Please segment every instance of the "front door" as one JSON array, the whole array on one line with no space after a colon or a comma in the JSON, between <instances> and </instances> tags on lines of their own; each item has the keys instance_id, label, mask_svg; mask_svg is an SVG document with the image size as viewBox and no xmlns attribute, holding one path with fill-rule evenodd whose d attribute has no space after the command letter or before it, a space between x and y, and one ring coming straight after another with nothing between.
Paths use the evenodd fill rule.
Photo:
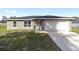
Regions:
<instances>
[{"instance_id":1,"label":"front door","mask_svg":"<svg viewBox=\"0 0 79 59\"><path fill-rule=\"evenodd\" d=\"M37 20L36 22L35 20L35 30L40 31L42 30L42 21L41 20Z\"/></svg>"}]
</instances>

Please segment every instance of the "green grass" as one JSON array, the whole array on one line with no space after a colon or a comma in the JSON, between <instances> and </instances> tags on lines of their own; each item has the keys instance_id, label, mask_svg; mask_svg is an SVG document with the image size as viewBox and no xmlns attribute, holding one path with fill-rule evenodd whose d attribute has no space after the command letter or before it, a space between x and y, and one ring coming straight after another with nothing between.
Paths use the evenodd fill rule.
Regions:
<instances>
[{"instance_id":1,"label":"green grass","mask_svg":"<svg viewBox=\"0 0 79 59\"><path fill-rule=\"evenodd\" d=\"M49 34L42 33L28 32L15 32L13 33L7 33L7 35L0 36L0 50L3 51L1 50L6 51L60 51L61 50L53 41L48 35Z\"/></svg>"},{"instance_id":2,"label":"green grass","mask_svg":"<svg viewBox=\"0 0 79 59\"><path fill-rule=\"evenodd\" d=\"M70 31L74 32L79 33L79 28L75 27L72 27L72 30Z\"/></svg>"},{"instance_id":3,"label":"green grass","mask_svg":"<svg viewBox=\"0 0 79 59\"><path fill-rule=\"evenodd\" d=\"M54 42L49 36L48 34L44 33L36 33L33 31L29 32L23 31L19 32L15 31L10 31L12 30L8 31L6 30L6 26L2 26L1 24L0 29L0 35L1 33L0 38L0 51L61 51L61 50ZM2 35L3 34L5 35Z\"/></svg>"},{"instance_id":4,"label":"green grass","mask_svg":"<svg viewBox=\"0 0 79 59\"><path fill-rule=\"evenodd\" d=\"M6 33L7 29L6 31L6 25L0 25L0 35Z\"/></svg>"}]
</instances>

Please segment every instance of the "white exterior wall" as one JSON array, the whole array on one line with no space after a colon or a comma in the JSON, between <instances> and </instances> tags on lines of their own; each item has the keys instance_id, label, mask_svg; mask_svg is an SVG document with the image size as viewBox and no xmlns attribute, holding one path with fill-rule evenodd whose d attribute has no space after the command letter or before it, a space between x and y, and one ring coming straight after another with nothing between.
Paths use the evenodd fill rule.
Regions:
<instances>
[{"instance_id":1,"label":"white exterior wall","mask_svg":"<svg viewBox=\"0 0 79 59\"><path fill-rule=\"evenodd\" d=\"M13 27L13 21L7 21L7 29L34 29L34 21L31 21L31 27L24 27L24 21L16 21L16 27Z\"/></svg>"},{"instance_id":2,"label":"white exterior wall","mask_svg":"<svg viewBox=\"0 0 79 59\"><path fill-rule=\"evenodd\" d=\"M70 29L70 21L66 20L47 20L45 21L44 22L44 30L48 30L59 31L69 31Z\"/></svg>"},{"instance_id":3,"label":"white exterior wall","mask_svg":"<svg viewBox=\"0 0 79 59\"><path fill-rule=\"evenodd\" d=\"M53 30L58 31L69 31L71 28L71 21L65 20L44 20L44 30L51 30L55 31ZM34 29L34 21L31 21L31 27L24 27L24 21L16 21L16 27L13 27L13 21L7 21L7 29Z\"/></svg>"}]
</instances>

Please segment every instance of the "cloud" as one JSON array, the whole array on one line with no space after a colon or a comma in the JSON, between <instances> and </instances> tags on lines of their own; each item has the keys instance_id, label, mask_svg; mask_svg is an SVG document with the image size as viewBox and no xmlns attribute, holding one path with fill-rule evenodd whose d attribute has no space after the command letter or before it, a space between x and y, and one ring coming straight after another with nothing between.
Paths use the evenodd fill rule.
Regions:
<instances>
[{"instance_id":1,"label":"cloud","mask_svg":"<svg viewBox=\"0 0 79 59\"><path fill-rule=\"evenodd\" d=\"M16 10L12 10L6 9L5 12L8 13L15 14L16 12Z\"/></svg>"},{"instance_id":2,"label":"cloud","mask_svg":"<svg viewBox=\"0 0 79 59\"><path fill-rule=\"evenodd\" d=\"M11 13L16 13L16 11L14 10L12 10Z\"/></svg>"},{"instance_id":3,"label":"cloud","mask_svg":"<svg viewBox=\"0 0 79 59\"><path fill-rule=\"evenodd\" d=\"M0 20L2 20L2 15L0 15Z\"/></svg>"},{"instance_id":4,"label":"cloud","mask_svg":"<svg viewBox=\"0 0 79 59\"><path fill-rule=\"evenodd\" d=\"M7 9L4 11L8 13L10 11Z\"/></svg>"}]
</instances>

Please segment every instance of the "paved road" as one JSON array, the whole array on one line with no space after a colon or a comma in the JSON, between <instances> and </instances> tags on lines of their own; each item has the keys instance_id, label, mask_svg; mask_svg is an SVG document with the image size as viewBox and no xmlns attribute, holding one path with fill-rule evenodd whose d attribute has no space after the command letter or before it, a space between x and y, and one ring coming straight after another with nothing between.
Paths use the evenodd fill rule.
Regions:
<instances>
[{"instance_id":1,"label":"paved road","mask_svg":"<svg viewBox=\"0 0 79 59\"><path fill-rule=\"evenodd\" d=\"M75 23L71 24L72 27L76 27L79 28L79 23Z\"/></svg>"},{"instance_id":2,"label":"paved road","mask_svg":"<svg viewBox=\"0 0 79 59\"><path fill-rule=\"evenodd\" d=\"M48 31L48 33L50 36L60 48L64 51L79 51L79 35L76 33L71 32L65 33L58 32Z\"/></svg>"}]
</instances>

